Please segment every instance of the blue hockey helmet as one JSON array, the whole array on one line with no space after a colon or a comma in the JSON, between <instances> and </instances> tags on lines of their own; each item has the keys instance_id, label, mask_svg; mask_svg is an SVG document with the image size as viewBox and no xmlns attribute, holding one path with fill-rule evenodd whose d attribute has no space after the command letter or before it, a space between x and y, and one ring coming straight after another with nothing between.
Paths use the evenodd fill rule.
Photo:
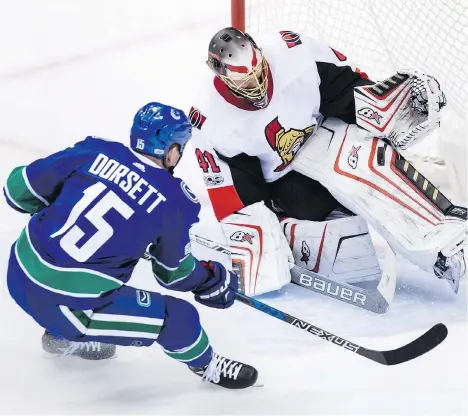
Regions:
<instances>
[{"instance_id":1,"label":"blue hockey helmet","mask_svg":"<svg viewBox=\"0 0 468 416\"><path fill-rule=\"evenodd\" d=\"M166 157L171 147L175 144L179 145L179 151L182 155L186 144L191 137L192 133L192 125L183 111L170 106L155 102L150 102L144 106L136 113L131 130L130 139L130 147L138 152L162 159Z\"/></svg>"}]
</instances>

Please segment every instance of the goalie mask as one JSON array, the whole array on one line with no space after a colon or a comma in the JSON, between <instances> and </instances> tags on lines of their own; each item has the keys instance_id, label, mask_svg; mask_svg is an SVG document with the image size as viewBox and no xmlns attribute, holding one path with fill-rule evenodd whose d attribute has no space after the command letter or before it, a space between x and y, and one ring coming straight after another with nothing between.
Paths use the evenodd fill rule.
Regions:
<instances>
[{"instance_id":1,"label":"goalie mask","mask_svg":"<svg viewBox=\"0 0 468 416\"><path fill-rule=\"evenodd\" d=\"M211 70L226 84L233 94L248 100L257 107L264 108L268 105L267 89L268 85L268 64L261 50L249 35L229 26L216 33L210 42L207 63Z\"/></svg>"}]
</instances>

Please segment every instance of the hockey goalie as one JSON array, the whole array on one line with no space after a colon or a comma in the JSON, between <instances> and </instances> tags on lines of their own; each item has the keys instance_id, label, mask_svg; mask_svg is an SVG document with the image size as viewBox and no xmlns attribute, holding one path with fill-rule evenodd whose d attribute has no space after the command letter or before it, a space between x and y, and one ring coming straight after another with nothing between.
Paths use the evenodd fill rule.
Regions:
<instances>
[{"instance_id":1,"label":"hockey goalie","mask_svg":"<svg viewBox=\"0 0 468 416\"><path fill-rule=\"evenodd\" d=\"M456 293L465 270L464 247L466 243L466 208L453 205L445 195L401 156L400 151L414 145L438 127L440 112L446 104L445 96L435 78L415 70L400 71L382 82L375 82L349 63L346 56L305 36L289 31L274 33L257 44L249 35L233 28L224 28L210 40L207 64L216 76L203 87L203 99L189 110L194 131L193 139L196 155L215 214L221 224L232 253L232 260L240 275L245 293L255 295L280 288L291 280L290 267L294 264L335 282L353 283L380 278L382 272L369 231L369 225L387 242L391 250L440 279L446 279Z\"/></svg>"}]
</instances>

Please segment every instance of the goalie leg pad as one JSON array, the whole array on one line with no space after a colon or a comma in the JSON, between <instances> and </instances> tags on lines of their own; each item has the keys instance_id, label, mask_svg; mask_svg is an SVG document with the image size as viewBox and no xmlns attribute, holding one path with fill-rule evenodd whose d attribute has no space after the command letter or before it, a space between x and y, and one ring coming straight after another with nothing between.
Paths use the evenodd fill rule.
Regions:
<instances>
[{"instance_id":1,"label":"goalie leg pad","mask_svg":"<svg viewBox=\"0 0 468 416\"><path fill-rule=\"evenodd\" d=\"M236 213L229 216L222 220L221 224L231 251L233 269L239 277L239 290L249 296L253 296L279 289L290 281L289 263L293 263L293 257L276 215L265 206L262 201L249 206Z\"/></svg>"},{"instance_id":2,"label":"goalie leg pad","mask_svg":"<svg viewBox=\"0 0 468 416\"><path fill-rule=\"evenodd\" d=\"M338 120L328 119L318 131L313 141L306 143L293 161L293 168L301 173L321 182L344 207L359 215L389 243L393 250L431 274L440 252L449 257L460 251L466 243L467 232L466 221L466 208L453 206L450 201L408 162L400 166L401 156L383 141L369 136L355 125L348 125Z\"/></svg>"},{"instance_id":3,"label":"goalie leg pad","mask_svg":"<svg viewBox=\"0 0 468 416\"><path fill-rule=\"evenodd\" d=\"M292 219L286 219L281 222L285 234L292 250L294 258L296 264L320 275L340 282L353 283L379 279L381 275L379 263L369 232L366 222L359 216L352 216L321 222L304 221Z\"/></svg>"}]
</instances>

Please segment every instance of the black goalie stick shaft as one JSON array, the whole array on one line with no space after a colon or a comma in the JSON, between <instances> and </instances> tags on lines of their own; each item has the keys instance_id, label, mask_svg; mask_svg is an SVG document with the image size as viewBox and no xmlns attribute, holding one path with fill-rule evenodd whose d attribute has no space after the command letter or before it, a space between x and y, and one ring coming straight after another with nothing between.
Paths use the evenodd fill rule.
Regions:
<instances>
[{"instance_id":1,"label":"black goalie stick shaft","mask_svg":"<svg viewBox=\"0 0 468 416\"><path fill-rule=\"evenodd\" d=\"M324 340L376 362L385 365L397 365L409 361L422 355L428 352L444 341L448 333L447 327L441 323L435 325L422 335L408 344L394 350L382 351L368 349L330 333L318 327L297 318L263 303L255 299L240 293L235 293L236 300L298 328L303 330Z\"/></svg>"}]
</instances>

